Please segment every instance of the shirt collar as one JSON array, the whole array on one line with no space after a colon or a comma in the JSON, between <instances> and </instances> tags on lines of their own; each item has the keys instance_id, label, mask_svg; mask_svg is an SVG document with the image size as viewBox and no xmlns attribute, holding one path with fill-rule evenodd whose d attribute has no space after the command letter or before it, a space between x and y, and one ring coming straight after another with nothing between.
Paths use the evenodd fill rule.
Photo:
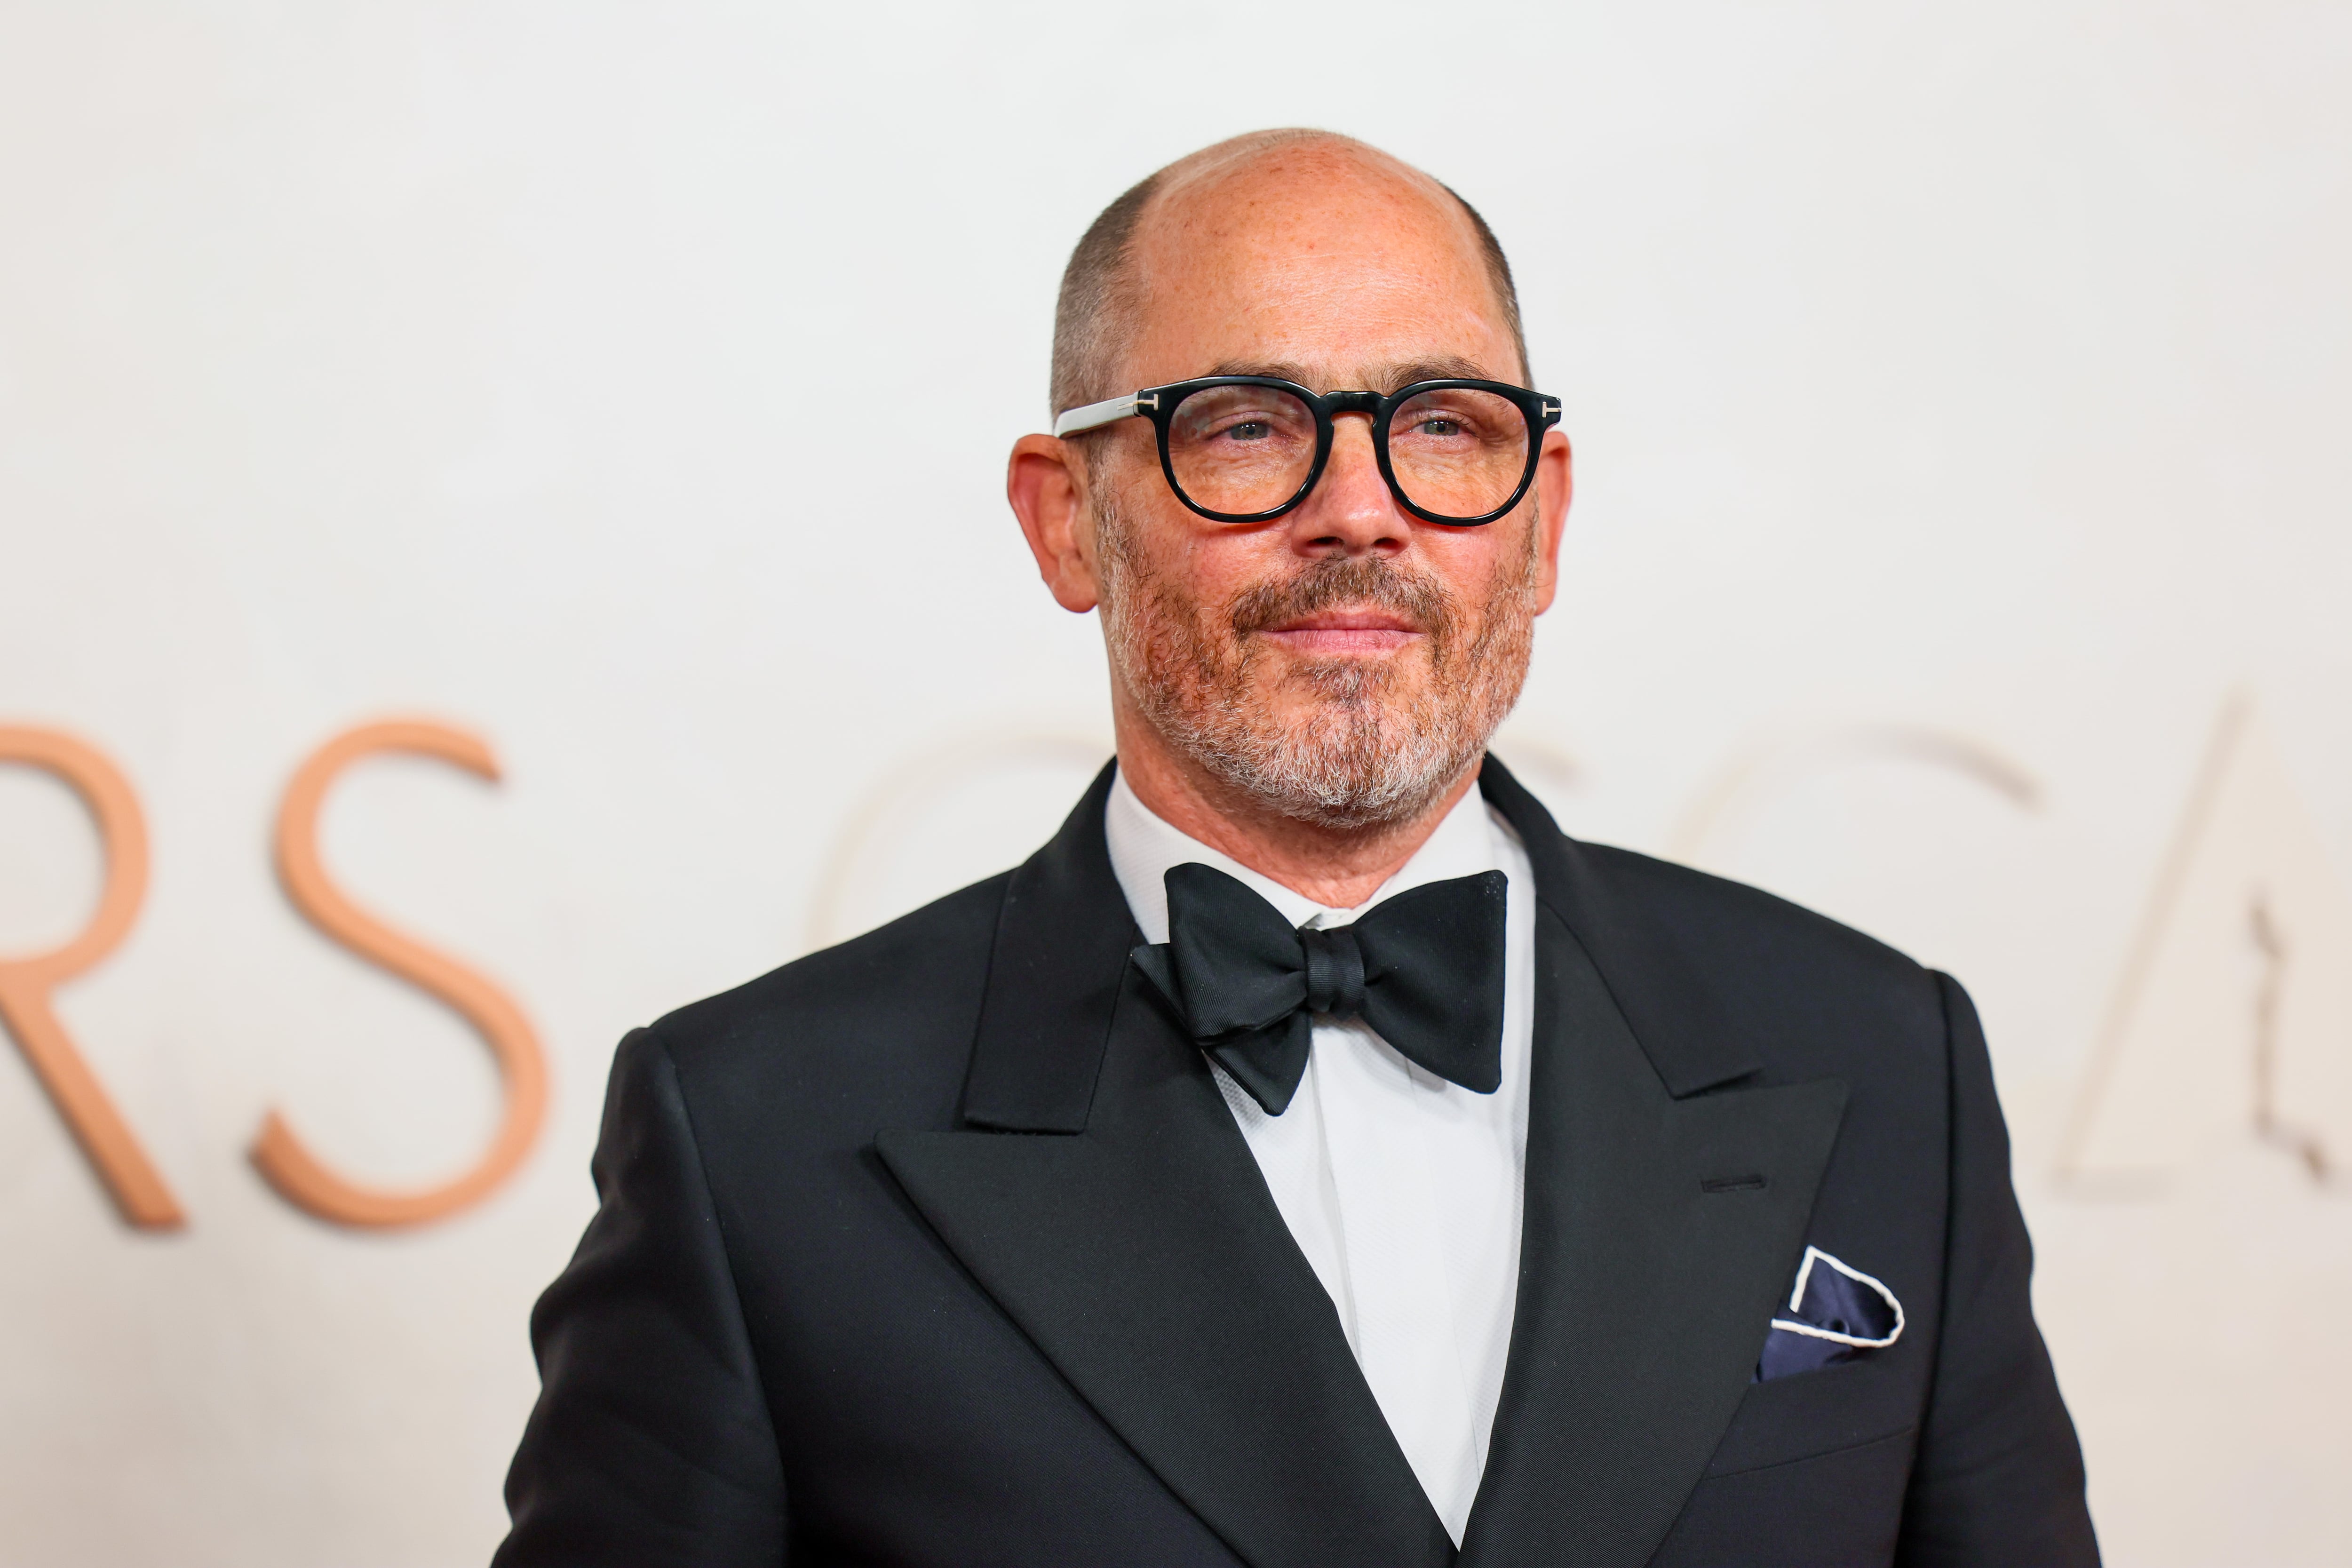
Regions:
<instances>
[{"instance_id":1,"label":"shirt collar","mask_svg":"<svg viewBox=\"0 0 2352 1568\"><path fill-rule=\"evenodd\" d=\"M1414 887L1497 868L1499 863L1486 805L1478 788L1465 793L1412 858L1362 904L1346 910L1319 903L1243 865L1166 822L1139 800L1121 771L1115 780L1105 808L1106 838L1114 872L1146 942L1156 944L1169 940L1164 873L1177 865L1196 861L1232 876L1268 900L1293 926L1346 924L1384 900Z\"/></svg>"}]
</instances>

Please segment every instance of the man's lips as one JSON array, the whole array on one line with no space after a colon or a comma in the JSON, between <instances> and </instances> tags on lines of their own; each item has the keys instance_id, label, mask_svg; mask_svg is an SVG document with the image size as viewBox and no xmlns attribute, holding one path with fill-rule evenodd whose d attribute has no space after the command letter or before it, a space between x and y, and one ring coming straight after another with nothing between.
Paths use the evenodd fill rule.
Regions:
<instances>
[{"instance_id":1,"label":"man's lips","mask_svg":"<svg viewBox=\"0 0 2352 1568\"><path fill-rule=\"evenodd\" d=\"M1423 634L1404 617L1389 611L1329 611L1297 617L1265 630L1263 634L1296 653L1315 656L1390 652L1402 647Z\"/></svg>"}]
</instances>

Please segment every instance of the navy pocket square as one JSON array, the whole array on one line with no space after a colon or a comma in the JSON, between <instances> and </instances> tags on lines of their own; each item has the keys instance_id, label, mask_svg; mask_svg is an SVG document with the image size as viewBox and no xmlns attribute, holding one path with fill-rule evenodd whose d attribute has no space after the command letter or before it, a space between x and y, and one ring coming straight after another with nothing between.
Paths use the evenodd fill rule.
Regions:
<instances>
[{"instance_id":1,"label":"navy pocket square","mask_svg":"<svg viewBox=\"0 0 2352 1568\"><path fill-rule=\"evenodd\" d=\"M1811 1246L1807 1247L1784 1311L1773 1319L1752 1381L1759 1382L1818 1370L1895 1343L1904 1328L1904 1310L1897 1298L1879 1280Z\"/></svg>"}]
</instances>

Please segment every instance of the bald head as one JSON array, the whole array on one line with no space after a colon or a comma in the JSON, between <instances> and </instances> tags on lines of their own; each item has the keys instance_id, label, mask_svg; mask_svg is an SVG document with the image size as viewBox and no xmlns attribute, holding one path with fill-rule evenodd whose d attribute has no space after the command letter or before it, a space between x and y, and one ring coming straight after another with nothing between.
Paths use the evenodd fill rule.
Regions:
<instances>
[{"instance_id":1,"label":"bald head","mask_svg":"<svg viewBox=\"0 0 2352 1568\"><path fill-rule=\"evenodd\" d=\"M1014 442L1006 494L1046 584L1066 610L1101 613L1122 778L1162 820L1335 908L1361 903L1474 784L1480 756L1524 681L1536 617L1550 604L1570 482L1570 451L1552 402L1531 393L1508 269L1485 225L1444 185L1373 148L1324 132L1273 131L1220 144L1172 164L1119 198L1092 227L1069 264L1056 323L1055 410L1104 403L1093 416ZM1474 480L1482 505L1424 506L1411 492L1426 482L1450 496ZM1138 408L1130 394L1181 383L1186 393ZM1286 382L1311 395L1311 438ZM1517 384L1522 395L1503 395L1479 383Z\"/></svg>"},{"instance_id":2,"label":"bald head","mask_svg":"<svg viewBox=\"0 0 2352 1568\"><path fill-rule=\"evenodd\" d=\"M1294 269L1302 289L1313 293L1317 268L1360 263L1383 237L1402 278L1434 309L1471 295L1469 307L1491 314L1508 339L1518 364L1490 367L1497 376L1525 380L1528 362L1516 291L1505 253L1479 215L1449 188L1412 167L1351 138L1305 129L1255 132L1205 148L1151 174L1107 207L1079 242L1064 274L1056 313L1050 395L1053 413L1135 390L1122 367L1167 310L1216 307L1200 286L1201 276L1242 258Z\"/></svg>"}]
</instances>

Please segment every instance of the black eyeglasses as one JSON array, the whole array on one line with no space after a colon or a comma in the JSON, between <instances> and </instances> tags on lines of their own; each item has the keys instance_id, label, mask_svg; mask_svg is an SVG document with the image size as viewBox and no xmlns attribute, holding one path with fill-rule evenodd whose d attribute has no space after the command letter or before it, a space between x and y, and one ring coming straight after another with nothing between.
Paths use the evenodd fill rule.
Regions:
<instances>
[{"instance_id":1,"label":"black eyeglasses","mask_svg":"<svg viewBox=\"0 0 2352 1568\"><path fill-rule=\"evenodd\" d=\"M1190 510L1219 522L1249 523L1278 519L1306 500L1326 468L1333 442L1335 416L1369 414L1378 468L1401 506L1422 521L1450 526L1479 526L1503 517L1519 503L1532 481L1543 436L1561 416L1557 400L1509 384L1471 379L1423 380L1385 395L1366 390L1317 394L1291 381L1262 376L1213 376L1176 383L1067 410L1055 421L1055 437L1076 435L1131 416L1149 416L1156 429L1160 457L1170 487Z\"/></svg>"}]
</instances>

